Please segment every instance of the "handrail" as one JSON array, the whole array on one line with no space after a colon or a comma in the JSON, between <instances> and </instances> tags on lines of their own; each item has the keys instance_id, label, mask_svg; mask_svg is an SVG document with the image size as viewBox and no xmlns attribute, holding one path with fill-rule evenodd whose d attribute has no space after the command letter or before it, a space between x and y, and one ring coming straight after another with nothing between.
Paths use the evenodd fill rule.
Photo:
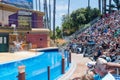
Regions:
<instances>
[{"instance_id":1,"label":"handrail","mask_svg":"<svg viewBox=\"0 0 120 80\"><path fill-rule=\"evenodd\" d=\"M95 19L91 21L87 24L81 29L77 31L67 38L69 38L69 40L75 38L77 36L79 35L77 34L80 34L90 27L100 19L100 17L99 17L95 18Z\"/></svg>"}]
</instances>

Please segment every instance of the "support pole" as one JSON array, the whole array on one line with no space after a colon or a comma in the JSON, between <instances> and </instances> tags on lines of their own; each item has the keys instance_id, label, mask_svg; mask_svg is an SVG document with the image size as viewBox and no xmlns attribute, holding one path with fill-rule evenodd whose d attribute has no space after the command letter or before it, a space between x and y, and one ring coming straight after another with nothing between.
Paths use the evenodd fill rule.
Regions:
<instances>
[{"instance_id":1,"label":"support pole","mask_svg":"<svg viewBox=\"0 0 120 80\"><path fill-rule=\"evenodd\" d=\"M62 58L62 74L66 73L65 72L65 60L66 59Z\"/></svg>"},{"instance_id":2,"label":"support pole","mask_svg":"<svg viewBox=\"0 0 120 80\"><path fill-rule=\"evenodd\" d=\"M50 66L47 67L48 71L48 80L50 80Z\"/></svg>"},{"instance_id":3,"label":"support pole","mask_svg":"<svg viewBox=\"0 0 120 80\"><path fill-rule=\"evenodd\" d=\"M18 69L19 73L18 76L18 80L25 80L25 66L23 65L21 66L19 66Z\"/></svg>"},{"instance_id":4,"label":"support pole","mask_svg":"<svg viewBox=\"0 0 120 80\"><path fill-rule=\"evenodd\" d=\"M71 50L69 53L69 63L71 63Z\"/></svg>"}]
</instances>

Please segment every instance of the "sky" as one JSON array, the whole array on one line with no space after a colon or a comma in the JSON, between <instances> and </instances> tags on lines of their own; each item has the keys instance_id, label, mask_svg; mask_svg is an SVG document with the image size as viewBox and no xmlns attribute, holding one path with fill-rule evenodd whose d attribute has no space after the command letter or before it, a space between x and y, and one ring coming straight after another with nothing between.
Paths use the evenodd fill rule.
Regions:
<instances>
[{"instance_id":1,"label":"sky","mask_svg":"<svg viewBox=\"0 0 120 80\"><path fill-rule=\"evenodd\" d=\"M61 27L62 23L62 16L68 14L68 0L56 0L56 23L55 21L56 25L57 26ZM79 8L86 8L88 5L88 0L70 0L70 12L71 14L73 10L74 11L78 9ZM98 0L90 0L90 4L91 8L98 8ZM43 0L40 0L41 2L40 1L41 5L41 10L43 13ZM51 12L53 13L53 0L50 0L51 2L51 8L52 8ZM33 3L35 6L35 1L37 0L32 0L34 1ZM53 14L51 14L52 20L53 18ZM49 0L47 0L48 4L49 2ZM34 10L36 8L34 5ZM53 24L53 21L50 23ZM37 3L39 3L38 1Z\"/></svg>"}]
</instances>

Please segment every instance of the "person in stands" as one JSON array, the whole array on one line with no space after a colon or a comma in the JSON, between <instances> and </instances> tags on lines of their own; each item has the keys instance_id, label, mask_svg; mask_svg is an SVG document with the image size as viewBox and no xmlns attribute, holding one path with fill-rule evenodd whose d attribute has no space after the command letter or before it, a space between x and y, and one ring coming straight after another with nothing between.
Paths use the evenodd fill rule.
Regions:
<instances>
[{"instance_id":1,"label":"person in stands","mask_svg":"<svg viewBox=\"0 0 120 80\"><path fill-rule=\"evenodd\" d=\"M94 80L115 80L114 76L107 70L107 64L106 66L107 62L106 60L102 58L98 58L95 65L94 69L97 74L97 79L95 75Z\"/></svg>"}]
</instances>

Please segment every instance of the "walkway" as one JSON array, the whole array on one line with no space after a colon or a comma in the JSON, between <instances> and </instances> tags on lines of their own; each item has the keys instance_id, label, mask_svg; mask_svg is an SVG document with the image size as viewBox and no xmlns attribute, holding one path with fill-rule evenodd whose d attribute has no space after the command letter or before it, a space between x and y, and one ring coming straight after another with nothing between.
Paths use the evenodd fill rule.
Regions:
<instances>
[{"instance_id":1,"label":"walkway","mask_svg":"<svg viewBox=\"0 0 120 80\"><path fill-rule=\"evenodd\" d=\"M75 71L74 72L70 78L70 79L74 79L72 78L83 76L81 75L85 74L85 72L87 69L86 63L90 61L92 61L87 57L83 57L83 55L81 54L72 54L72 63L76 64L77 65Z\"/></svg>"},{"instance_id":2,"label":"walkway","mask_svg":"<svg viewBox=\"0 0 120 80\"><path fill-rule=\"evenodd\" d=\"M66 74L62 76L59 80L71 80L77 77L79 77L85 74L85 72L87 69L86 63L90 61L92 61L87 57L83 57L83 55L81 54L72 53L72 63L71 68Z\"/></svg>"}]
</instances>

